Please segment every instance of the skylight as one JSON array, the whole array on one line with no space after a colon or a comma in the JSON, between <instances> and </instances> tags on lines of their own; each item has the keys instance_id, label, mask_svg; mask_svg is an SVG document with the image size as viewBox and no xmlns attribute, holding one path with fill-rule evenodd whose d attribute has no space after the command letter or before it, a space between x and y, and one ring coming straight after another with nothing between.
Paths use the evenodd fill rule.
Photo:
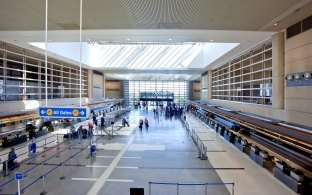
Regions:
<instances>
[{"instance_id":1,"label":"skylight","mask_svg":"<svg viewBox=\"0 0 312 195\"><path fill-rule=\"evenodd\" d=\"M83 50L82 63L91 67L107 69L147 69L158 70L162 69L173 70L196 68L204 68L211 63L238 45L238 43L195 43L191 42L187 43L165 43L143 42L138 43L130 42L97 42L89 43L85 42L82 44ZM75 42L66 43L64 42L48 42L48 51L78 62L79 62L79 43ZM45 43L32 42L31 45L44 49L45 47Z\"/></svg>"}]
</instances>

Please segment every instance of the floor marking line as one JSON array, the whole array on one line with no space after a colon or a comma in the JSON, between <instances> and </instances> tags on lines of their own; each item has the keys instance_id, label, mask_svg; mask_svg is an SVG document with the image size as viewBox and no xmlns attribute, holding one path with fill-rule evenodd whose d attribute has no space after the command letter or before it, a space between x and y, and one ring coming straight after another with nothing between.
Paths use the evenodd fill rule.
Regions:
<instances>
[{"instance_id":1,"label":"floor marking line","mask_svg":"<svg viewBox=\"0 0 312 195\"><path fill-rule=\"evenodd\" d=\"M135 137L134 136L130 138L130 139L127 143L127 144L123 146L123 147L114 160L110 163L109 167L105 170L95 183L88 192L87 194L90 195L94 195L98 193L104 185L107 180L113 171L116 167L118 163L123 156L134 140Z\"/></svg>"},{"instance_id":2,"label":"floor marking line","mask_svg":"<svg viewBox=\"0 0 312 195\"><path fill-rule=\"evenodd\" d=\"M82 181L96 181L99 179L95 178L71 178L71 180Z\"/></svg>"},{"instance_id":3,"label":"floor marking line","mask_svg":"<svg viewBox=\"0 0 312 195\"><path fill-rule=\"evenodd\" d=\"M107 168L109 166L96 165L86 165L86 167L97 168Z\"/></svg>"},{"instance_id":4,"label":"floor marking line","mask_svg":"<svg viewBox=\"0 0 312 195\"><path fill-rule=\"evenodd\" d=\"M138 169L140 167L136 167L124 166L116 166L116 168L125 169Z\"/></svg>"},{"instance_id":5,"label":"floor marking line","mask_svg":"<svg viewBox=\"0 0 312 195\"><path fill-rule=\"evenodd\" d=\"M125 159L142 159L142 157L122 157Z\"/></svg>"},{"instance_id":6,"label":"floor marking line","mask_svg":"<svg viewBox=\"0 0 312 195\"><path fill-rule=\"evenodd\" d=\"M115 158L115 156L95 156L98 158Z\"/></svg>"},{"instance_id":7,"label":"floor marking line","mask_svg":"<svg viewBox=\"0 0 312 195\"><path fill-rule=\"evenodd\" d=\"M133 180L119 179L107 179L108 182L135 182Z\"/></svg>"}]
</instances>

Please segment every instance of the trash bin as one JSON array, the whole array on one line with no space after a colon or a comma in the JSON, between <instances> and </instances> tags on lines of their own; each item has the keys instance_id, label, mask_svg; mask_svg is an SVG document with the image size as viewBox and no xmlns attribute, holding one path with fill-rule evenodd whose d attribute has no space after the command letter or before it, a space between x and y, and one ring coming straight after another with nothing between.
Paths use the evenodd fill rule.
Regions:
<instances>
[{"instance_id":1,"label":"trash bin","mask_svg":"<svg viewBox=\"0 0 312 195\"><path fill-rule=\"evenodd\" d=\"M144 195L144 188L130 188L130 195Z\"/></svg>"}]
</instances>

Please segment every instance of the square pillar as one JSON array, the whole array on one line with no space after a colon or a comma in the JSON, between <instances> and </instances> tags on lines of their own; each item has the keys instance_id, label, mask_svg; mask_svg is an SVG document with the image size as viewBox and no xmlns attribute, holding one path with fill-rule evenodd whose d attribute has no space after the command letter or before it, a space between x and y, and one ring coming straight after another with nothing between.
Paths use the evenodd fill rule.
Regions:
<instances>
[{"instance_id":1,"label":"square pillar","mask_svg":"<svg viewBox=\"0 0 312 195\"><path fill-rule=\"evenodd\" d=\"M285 75L284 70L285 65L284 64L284 43L285 37L284 32L280 32L272 36L272 108L280 109L284 109L284 102L285 94L284 96L285 87L285 83L284 79Z\"/></svg>"}]
</instances>

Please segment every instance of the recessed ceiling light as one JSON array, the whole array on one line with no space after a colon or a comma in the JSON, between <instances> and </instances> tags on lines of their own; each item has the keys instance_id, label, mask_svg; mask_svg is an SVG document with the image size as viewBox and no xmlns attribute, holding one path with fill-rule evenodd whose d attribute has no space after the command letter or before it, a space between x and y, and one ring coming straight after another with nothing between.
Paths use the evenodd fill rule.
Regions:
<instances>
[{"instance_id":1,"label":"recessed ceiling light","mask_svg":"<svg viewBox=\"0 0 312 195\"><path fill-rule=\"evenodd\" d=\"M210 42L214 42L214 40L212 39L210 39Z\"/></svg>"},{"instance_id":2,"label":"recessed ceiling light","mask_svg":"<svg viewBox=\"0 0 312 195\"><path fill-rule=\"evenodd\" d=\"M90 42L90 39L88 38L87 37L86 41Z\"/></svg>"},{"instance_id":3,"label":"recessed ceiling light","mask_svg":"<svg viewBox=\"0 0 312 195\"><path fill-rule=\"evenodd\" d=\"M278 24L278 22L276 22L275 21L274 26L277 26Z\"/></svg>"},{"instance_id":4,"label":"recessed ceiling light","mask_svg":"<svg viewBox=\"0 0 312 195\"><path fill-rule=\"evenodd\" d=\"M49 39L48 42L51 42L53 40Z\"/></svg>"},{"instance_id":5,"label":"recessed ceiling light","mask_svg":"<svg viewBox=\"0 0 312 195\"><path fill-rule=\"evenodd\" d=\"M167 40L171 41L173 39L170 38Z\"/></svg>"},{"instance_id":6,"label":"recessed ceiling light","mask_svg":"<svg viewBox=\"0 0 312 195\"><path fill-rule=\"evenodd\" d=\"M127 38L127 41L130 41L130 38Z\"/></svg>"}]
</instances>

